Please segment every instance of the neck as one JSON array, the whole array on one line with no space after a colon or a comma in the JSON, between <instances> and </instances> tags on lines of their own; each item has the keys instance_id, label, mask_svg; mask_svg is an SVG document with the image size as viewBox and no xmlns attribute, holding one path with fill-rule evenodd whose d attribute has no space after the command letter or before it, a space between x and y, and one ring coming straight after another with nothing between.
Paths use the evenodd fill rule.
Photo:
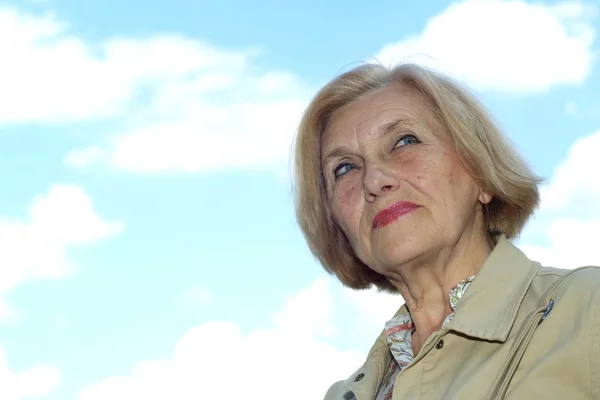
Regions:
<instances>
[{"instance_id":1,"label":"neck","mask_svg":"<svg viewBox=\"0 0 600 400\"><path fill-rule=\"evenodd\" d=\"M453 312L449 302L449 291L459 282L476 274L491 252L492 246L486 235L470 235L461 238L455 243L439 250L434 257L429 257L425 260L417 260L398 269L394 277L388 277L398 289L403 297L410 312L417 331L426 336L440 329L446 317Z\"/></svg>"}]
</instances>

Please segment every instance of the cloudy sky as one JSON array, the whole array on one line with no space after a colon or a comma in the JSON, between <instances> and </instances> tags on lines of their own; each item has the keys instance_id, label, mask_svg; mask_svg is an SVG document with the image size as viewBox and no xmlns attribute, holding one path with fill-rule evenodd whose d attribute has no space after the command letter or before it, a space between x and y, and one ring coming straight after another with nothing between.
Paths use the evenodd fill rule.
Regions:
<instances>
[{"instance_id":1,"label":"cloudy sky","mask_svg":"<svg viewBox=\"0 0 600 400\"><path fill-rule=\"evenodd\" d=\"M457 1L409 1L383 0L372 6L362 1L225 1L216 2L117 0L87 2L72 0L0 1L0 290L0 399L103 400L280 399L320 399L330 383L351 373L359 364L387 318L402 304L401 298L369 292L350 292L323 273L308 251L294 221L289 173L290 145L299 116L311 95L337 73L361 61L376 60L389 64L407 59L440 68L465 83L481 98L537 172L545 178L542 208L517 243L532 257L559 268L600 262L597 250L600 227L600 78L599 8L591 2Z\"/></svg>"}]
</instances>

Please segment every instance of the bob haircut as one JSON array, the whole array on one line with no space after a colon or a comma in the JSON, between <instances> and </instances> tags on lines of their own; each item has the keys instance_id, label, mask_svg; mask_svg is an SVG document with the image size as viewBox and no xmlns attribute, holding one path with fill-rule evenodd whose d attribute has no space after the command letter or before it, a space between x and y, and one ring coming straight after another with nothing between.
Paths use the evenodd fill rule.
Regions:
<instances>
[{"instance_id":1,"label":"bob haircut","mask_svg":"<svg viewBox=\"0 0 600 400\"><path fill-rule=\"evenodd\" d=\"M501 233L510 239L518 235L539 204L538 184L542 181L534 175L520 155L516 152L482 105L465 89L448 77L415 64L402 64L390 69L378 64L366 64L355 68L335 78L319 91L308 106L301 120L295 141L294 180L296 217L310 250L330 274L334 274L345 286L355 289L365 289L374 285L384 291L397 292L396 288L382 275L372 270L357 257L345 236L330 213L321 159L321 139L333 114L342 107L370 93L397 83L416 89L430 105L446 131L462 165L471 175L481 189L492 194L493 198L483 209L484 219L489 237L494 242Z\"/></svg>"}]
</instances>

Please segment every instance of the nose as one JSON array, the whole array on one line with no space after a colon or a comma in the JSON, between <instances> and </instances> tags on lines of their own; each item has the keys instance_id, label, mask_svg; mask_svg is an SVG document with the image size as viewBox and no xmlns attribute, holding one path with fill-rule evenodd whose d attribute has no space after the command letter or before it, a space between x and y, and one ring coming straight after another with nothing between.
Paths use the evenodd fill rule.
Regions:
<instances>
[{"instance_id":1,"label":"nose","mask_svg":"<svg viewBox=\"0 0 600 400\"><path fill-rule=\"evenodd\" d=\"M364 186L365 198L368 202L372 202L379 196L386 193L397 190L399 185L398 180L394 175L380 167L375 166L371 166L365 169L363 185Z\"/></svg>"}]
</instances>

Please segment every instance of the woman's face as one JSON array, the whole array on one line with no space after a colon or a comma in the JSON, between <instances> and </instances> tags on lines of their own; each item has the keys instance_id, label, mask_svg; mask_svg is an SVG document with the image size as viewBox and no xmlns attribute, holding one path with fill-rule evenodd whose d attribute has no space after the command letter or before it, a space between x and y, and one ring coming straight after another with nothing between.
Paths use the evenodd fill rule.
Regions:
<instances>
[{"instance_id":1,"label":"woman's face","mask_svg":"<svg viewBox=\"0 0 600 400\"><path fill-rule=\"evenodd\" d=\"M357 256L372 269L389 277L398 266L415 261L427 263L429 258L454 247L464 234L483 234L482 220L475 215L482 209L480 203L488 203L491 198L487 193L482 193L469 174L461 165L442 125L419 92L409 87L394 85L372 93L340 109L334 113L322 138L322 166L326 181L329 204L333 217L347 237Z\"/></svg>"}]
</instances>

